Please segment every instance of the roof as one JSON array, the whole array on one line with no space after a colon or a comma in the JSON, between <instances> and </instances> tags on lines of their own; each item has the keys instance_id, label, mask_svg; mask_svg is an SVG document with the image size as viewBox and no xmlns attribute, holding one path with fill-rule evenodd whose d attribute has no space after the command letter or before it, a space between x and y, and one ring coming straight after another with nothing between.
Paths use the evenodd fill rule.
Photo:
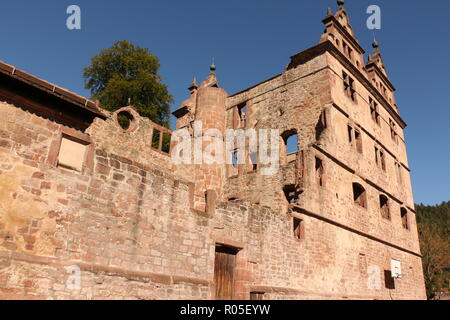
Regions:
<instances>
[{"instance_id":1,"label":"roof","mask_svg":"<svg viewBox=\"0 0 450 320\"><path fill-rule=\"evenodd\" d=\"M95 114L95 115L105 119L106 116L98 106L97 103L75 93L32 75L22 70L18 69L14 66L10 65L0 61L0 73L27 84L32 86L49 94L64 100L78 107Z\"/></svg>"}]
</instances>

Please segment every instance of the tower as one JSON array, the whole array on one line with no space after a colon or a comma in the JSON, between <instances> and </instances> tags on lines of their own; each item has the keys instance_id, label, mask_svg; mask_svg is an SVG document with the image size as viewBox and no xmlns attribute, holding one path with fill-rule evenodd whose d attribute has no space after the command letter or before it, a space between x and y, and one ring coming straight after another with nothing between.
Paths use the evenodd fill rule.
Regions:
<instances>
[{"instance_id":1,"label":"tower","mask_svg":"<svg viewBox=\"0 0 450 320\"><path fill-rule=\"evenodd\" d=\"M206 199L215 199L221 190L223 173L224 168L223 163L212 163L208 164L205 155L217 156L216 152L220 152L220 150L213 150L211 155L211 141L214 139L223 140L223 136L225 131L225 103L228 95L226 91L219 87L219 83L216 74L216 67L214 63L210 66L210 73L198 88L195 78L193 83L189 88L190 96L174 114L177 118L177 129L187 128L190 132L193 139L193 165L188 165L192 172L195 183L194 190L194 209L201 211L206 211Z\"/></svg>"}]
</instances>

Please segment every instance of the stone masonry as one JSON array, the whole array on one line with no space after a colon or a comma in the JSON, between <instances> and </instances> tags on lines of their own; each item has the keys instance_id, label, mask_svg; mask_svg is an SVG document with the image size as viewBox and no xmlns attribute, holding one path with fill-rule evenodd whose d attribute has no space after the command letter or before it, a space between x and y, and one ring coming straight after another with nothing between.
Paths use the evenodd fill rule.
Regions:
<instances>
[{"instance_id":1,"label":"stone masonry","mask_svg":"<svg viewBox=\"0 0 450 320\"><path fill-rule=\"evenodd\" d=\"M165 140L174 133L139 116L131 105L112 113L102 110L94 102L0 62L0 299L396 299L426 299L404 132L406 124L400 116L394 95L395 89L390 81L377 43L366 61L363 48L357 42L345 8L342 4L335 14L329 9L324 21L325 31L317 45L293 56L283 73L231 96L220 86L213 66L207 80L197 86L196 80L189 88L190 96L174 113L178 129L186 128L193 135L193 121L202 121L204 133L209 129L278 129L280 133L280 168L275 175L261 175L262 165L249 161L245 164L175 164L170 157L176 144L165 145ZM401 262L402 279L393 279L391 273L392 259ZM297 151L288 153L287 141L291 136L297 140ZM218 262L221 256L233 260L225 273ZM127 117L129 126L120 126L118 116Z\"/></svg>"}]
</instances>

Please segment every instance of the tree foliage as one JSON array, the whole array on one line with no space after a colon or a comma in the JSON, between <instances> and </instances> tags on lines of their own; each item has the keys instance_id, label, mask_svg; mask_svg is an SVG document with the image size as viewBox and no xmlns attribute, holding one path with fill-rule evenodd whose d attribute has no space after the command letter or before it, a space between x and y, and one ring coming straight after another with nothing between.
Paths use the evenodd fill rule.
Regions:
<instances>
[{"instance_id":1,"label":"tree foliage","mask_svg":"<svg viewBox=\"0 0 450 320\"><path fill-rule=\"evenodd\" d=\"M417 216L417 220L422 258L427 294L428 298L433 298L437 292L445 288L449 289L450 281L450 201L437 206L416 205Z\"/></svg>"},{"instance_id":2,"label":"tree foliage","mask_svg":"<svg viewBox=\"0 0 450 320\"><path fill-rule=\"evenodd\" d=\"M161 82L161 77L158 72L160 66L158 57L152 55L148 49L137 46L126 41L117 41L113 46L100 52L100 54L93 57L90 65L84 69L85 87L90 90L93 99L98 99L102 107L110 111L114 111L124 106L128 105L130 100L132 105L136 108L140 115L146 117L159 124L167 127L169 123L170 109L170 104L173 99L169 93L166 85Z\"/></svg>"}]
</instances>

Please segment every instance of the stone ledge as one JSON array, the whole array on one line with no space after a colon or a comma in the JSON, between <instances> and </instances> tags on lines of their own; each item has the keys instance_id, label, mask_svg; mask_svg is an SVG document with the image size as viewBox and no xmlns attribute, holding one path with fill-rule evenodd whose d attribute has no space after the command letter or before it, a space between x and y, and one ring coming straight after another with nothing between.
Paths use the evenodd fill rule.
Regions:
<instances>
[{"instance_id":1,"label":"stone ledge","mask_svg":"<svg viewBox=\"0 0 450 320\"><path fill-rule=\"evenodd\" d=\"M4 258L12 261L23 262L34 264L46 265L58 268L70 266L78 266L83 271L90 272L96 274L122 277L132 281L151 282L169 285L184 283L207 286L211 285L211 281L205 279L176 275L170 275L147 272L125 269L118 267L107 266L94 264L78 261L62 261L56 258L40 256L24 253L5 251L0 251L0 258Z\"/></svg>"}]
</instances>

